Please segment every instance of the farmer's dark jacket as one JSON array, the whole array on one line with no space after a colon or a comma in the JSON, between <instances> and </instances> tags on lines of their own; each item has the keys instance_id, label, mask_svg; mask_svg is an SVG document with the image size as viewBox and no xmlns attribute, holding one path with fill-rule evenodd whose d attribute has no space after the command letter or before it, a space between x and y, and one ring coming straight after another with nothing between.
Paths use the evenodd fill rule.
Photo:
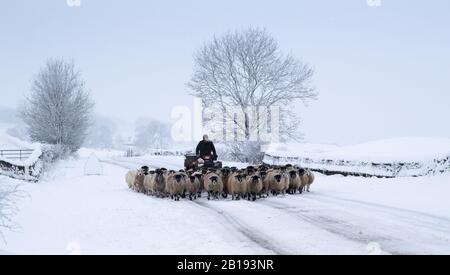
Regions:
<instances>
[{"instance_id":1,"label":"farmer's dark jacket","mask_svg":"<svg viewBox=\"0 0 450 275\"><path fill-rule=\"evenodd\" d=\"M206 141L202 140L202 142L201 140L196 148L196 154L200 156L217 156L215 147L212 141ZM212 155L211 153L212 151Z\"/></svg>"}]
</instances>

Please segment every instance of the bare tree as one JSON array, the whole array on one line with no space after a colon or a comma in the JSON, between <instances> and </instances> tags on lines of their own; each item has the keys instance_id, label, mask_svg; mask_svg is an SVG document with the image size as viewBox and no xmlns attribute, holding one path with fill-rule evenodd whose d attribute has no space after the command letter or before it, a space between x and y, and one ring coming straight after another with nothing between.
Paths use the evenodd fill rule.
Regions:
<instances>
[{"instance_id":1,"label":"bare tree","mask_svg":"<svg viewBox=\"0 0 450 275\"><path fill-rule=\"evenodd\" d=\"M83 143L86 137L88 129L91 123L91 115L94 104L90 97L80 73L76 70L73 62L69 62L62 59L50 59L44 66L34 80L31 89L31 94L27 99L20 111L20 115L28 128L28 132L32 140L43 143L60 145L73 152L79 149Z\"/></svg>"},{"instance_id":2,"label":"bare tree","mask_svg":"<svg viewBox=\"0 0 450 275\"><path fill-rule=\"evenodd\" d=\"M258 132L259 141L259 131L264 121L259 119L261 112L270 112L271 107L280 106L280 133L282 139L294 138L298 137L298 120L293 110L299 105L294 105L295 100L299 100L305 103L309 100L317 98L315 90L310 84L313 74L313 69L290 55L285 55L281 52L275 39L269 35L265 29L257 29L251 28L241 32L230 32L221 37L215 37L211 42L204 45L194 56L195 65L193 76L187 85L192 91L192 95L202 98L204 108L213 106L219 110L225 124L227 120L231 120L246 139L250 140L251 127L255 127ZM243 121L238 121L233 117L227 117L226 109L232 106L240 107L244 117ZM259 107L252 111L251 107ZM217 120L213 120L216 124Z\"/></svg>"}]
</instances>

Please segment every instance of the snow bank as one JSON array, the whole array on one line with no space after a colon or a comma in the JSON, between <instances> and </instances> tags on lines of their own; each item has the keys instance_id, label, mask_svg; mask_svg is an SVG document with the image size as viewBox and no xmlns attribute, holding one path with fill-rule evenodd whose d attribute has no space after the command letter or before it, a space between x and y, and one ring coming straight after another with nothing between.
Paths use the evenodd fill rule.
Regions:
<instances>
[{"instance_id":1,"label":"snow bank","mask_svg":"<svg viewBox=\"0 0 450 275\"><path fill-rule=\"evenodd\" d=\"M275 144L264 147L265 155L264 162L274 164L295 163L313 169L325 171L341 172L371 176L386 176L390 177L401 176L417 176L440 173L450 171L450 139L440 138L397 138L370 142L356 145L344 146L309 144Z\"/></svg>"}]
</instances>

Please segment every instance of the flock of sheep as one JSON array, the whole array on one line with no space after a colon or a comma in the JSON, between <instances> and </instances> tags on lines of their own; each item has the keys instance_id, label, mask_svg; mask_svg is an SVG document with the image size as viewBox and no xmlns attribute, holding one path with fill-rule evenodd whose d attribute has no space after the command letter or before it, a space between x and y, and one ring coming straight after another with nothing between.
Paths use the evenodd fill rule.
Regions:
<instances>
[{"instance_id":1,"label":"flock of sheep","mask_svg":"<svg viewBox=\"0 0 450 275\"><path fill-rule=\"evenodd\" d=\"M186 171L182 170L178 171L169 170L162 168L150 171L148 166L144 166L137 170L133 170L128 172L125 177L127 183L130 189L142 193L162 198L169 196L176 201L186 197L192 200L199 198L206 191L208 200L212 199L227 198L230 194L233 200L246 199L255 201L257 198L266 197L270 194L276 195L289 193L292 194L301 193L305 191L309 192L311 184L314 182L314 175L310 170L291 165L279 166L259 165L261 166L250 166L244 169L239 169L235 167L225 167L220 169L208 168L204 168L197 171L192 170Z\"/></svg>"}]
</instances>

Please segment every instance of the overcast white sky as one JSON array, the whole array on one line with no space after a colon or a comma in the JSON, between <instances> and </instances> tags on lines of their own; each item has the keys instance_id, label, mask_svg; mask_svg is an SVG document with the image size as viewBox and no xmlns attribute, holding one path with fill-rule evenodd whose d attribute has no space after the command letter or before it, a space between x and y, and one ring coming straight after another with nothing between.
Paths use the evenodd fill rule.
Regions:
<instances>
[{"instance_id":1,"label":"overcast white sky","mask_svg":"<svg viewBox=\"0 0 450 275\"><path fill-rule=\"evenodd\" d=\"M365 0L338 1L334 0L288 1L243 0L212 1L208 0L166 1L81 0L81 7L69 8L64 0L20 0L8 1L4 0L0 7L0 106L15 106L29 90L31 79L48 57L72 58L82 72L96 102L99 113L132 121L138 117L151 117L169 121L171 108L176 105L190 105L192 101L185 86L192 72L192 53L214 35L250 26L265 27L278 41L283 51L294 54L317 69L314 81L320 96L306 108L300 103L296 104L303 117L303 128L306 140L311 142L352 143L376 139L403 136L433 136L450 137L449 119L450 115L450 0L381 0L381 7L370 7Z\"/></svg>"}]
</instances>

